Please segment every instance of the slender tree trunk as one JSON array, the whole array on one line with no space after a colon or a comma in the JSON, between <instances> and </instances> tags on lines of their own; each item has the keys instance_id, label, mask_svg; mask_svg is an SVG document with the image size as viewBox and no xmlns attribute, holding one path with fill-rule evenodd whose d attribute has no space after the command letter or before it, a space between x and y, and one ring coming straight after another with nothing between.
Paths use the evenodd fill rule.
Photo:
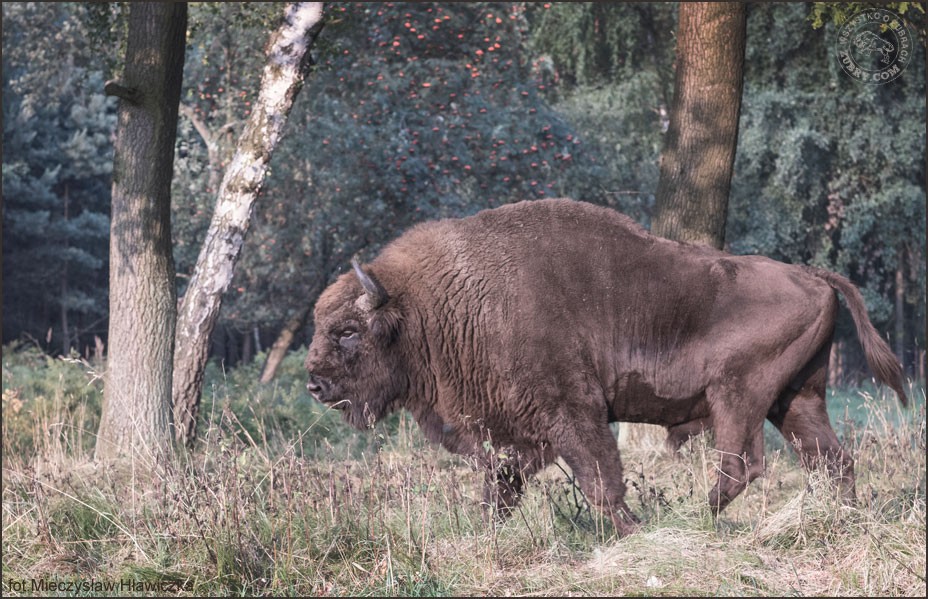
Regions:
<instances>
[{"instance_id":1,"label":"slender tree trunk","mask_svg":"<svg viewBox=\"0 0 928 599\"><path fill-rule=\"evenodd\" d=\"M295 3L286 7L284 23L270 41L258 99L238 143L236 151L221 183L215 211L189 285L181 304L177 329L173 393L176 440L189 445L194 442L205 365L208 357L209 340L219 314L223 294L230 284L250 222L253 204L263 183L270 157L281 137L288 116L311 62L309 51L322 27L322 3Z\"/></svg>"},{"instance_id":2,"label":"slender tree trunk","mask_svg":"<svg viewBox=\"0 0 928 599\"><path fill-rule=\"evenodd\" d=\"M68 271L66 263L63 270L60 286L60 315L62 331L62 355L67 356L70 354L71 340L69 332L70 328L68 317L67 306L65 302L68 292L68 286L67 281Z\"/></svg>"},{"instance_id":3,"label":"slender tree trunk","mask_svg":"<svg viewBox=\"0 0 928 599\"><path fill-rule=\"evenodd\" d=\"M836 339L832 344L830 351L828 373L828 379L827 383L828 387L835 388L841 387L845 378L844 367L844 355L842 342Z\"/></svg>"},{"instance_id":4,"label":"slender tree trunk","mask_svg":"<svg viewBox=\"0 0 928 599\"><path fill-rule=\"evenodd\" d=\"M895 351L897 356L904 369L906 364L905 357L905 334L906 330L904 317L905 297L905 282L904 259L905 253L904 248L900 247L897 256L897 266L895 274L895 329L894 333Z\"/></svg>"},{"instance_id":5,"label":"slender tree trunk","mask_svg":"<svg viewBox=\"0 0 928 599\"><path fill-rule=\"evenodd\" d=\"M706 245L721 249L724 245L728 203L737 140L742 91L746 30L745 6L741 3L681 2L679 6L674 94L660 166L660 174L656 197L656 213L651 226L652 232L665 238ZM623 442L633 446L652 444L663 431L660 427L642 424L625 424L622 433Z\"/></svg>"},{"instance_id":6,"label":"slender tree trunk","mask_svg":"<svg viewBox=\"0 0 928 599\"><path fill-rule=\"evenodd\" d=\"M194 108L184 104L180 104L180 113L189 119L207 147L208 159L208 174L207 193L216 193L220 186L222 174L220 141L225 133L240 123L235 121L224 124L215 132L211 130L203 119L199 118Z\"/></svg>"},{"instance_id":7,"label":"slender tree trunk","mask_svg":"<svg viewBox=\"0 0 928 599\"><path fill-rule=\"evenodd\" d=\"M740 3L680 2L679 9L674 97L660 167L660 175L656 198L656 215L652 224L652 232L663 237L723 248L728 201L737 139L742 90L746 29L745 5Z\"/></svg>"},{"instance_id":8,"label":"slender tree trunk","mask_svg":"<svg viewBox=\"0 0 928 599\"><path fill-rule=\"evenodd\" d=\"M917 361L915 379L923 385L926 383L926 357L928 357L925 350L917 350Z\"/></svg>"},{"instance_id":9,"label":"slender tree trunk","mask_svg":"<svg viewBox=\"0 0 928 599\"><path fill-rule=\"evenodd\" d=\"M305 325L311 315L314 303L308 303L305 307L295 312L282 329L268 353L260 379L260 383L269 383L274 377L279 366L293 342L296 335ZM314 298L318 297L328 277L331 273L332 253L327 234L320 234L314 242L314 253L320 266L315 283L305 297Z\"/></svg>"},{"instance_id":10,"label":"slender tree trunk","mask_svg":"<svg viewBox=\"0 0 928 599\"><path fill-rule=\"evenodd\" d=\"M120 96L114 159L110 251L109 343L102 414L96 446L96 459L111 460L133 456L149 460L164 457L170 450L170 407L176 300L170 226L170 193L178 112L184 60L187 11L185 3L131 3L125 73L122 82L107 82L106 94Z\"/></svg>"},{"instance_id":11,"label":"slender tree trunk","mask_svg":"<svg viewBox=\"0 0 928 599\"><path fill-rule=\"evenodd\" d=\"M308 306L294 315L287 321L268 353L262 372L260 379L260 383L268 383L273 379L280 364L284 358L291 345L296 334L305 325L310 313L310 307Z\"/></svg>"},{"instance_id":12,"label":"slender tree trunk","mask_svg":"<svg viewBox=\"0 0 928 599\"><path fill-rule=\"evenodd\" d=\"M68 263L66 259L62 261L62 272L60 284L60 294L59 298L60 306L60 313L62 332L62 355L68 356L70 352L71 343L67 304L68 288ZM69 220L69 187L66 185L64 189L63 198L63 202L64 206L63 215L65 223ZM69 242L67 235L65 235L62 244L65 250L68 248Z\"/></svg>"},{"instance_id":13,"label":"slender tree trunk","mask_svg":"<svg viewBox=\"0 0 928 599\"><path fill-rule=\"evenodd\" d=\"M243 335L242 344L242 364L248 364L253 360L254 354L253 338L247 330Z\"/></svg>"}]
</instances>

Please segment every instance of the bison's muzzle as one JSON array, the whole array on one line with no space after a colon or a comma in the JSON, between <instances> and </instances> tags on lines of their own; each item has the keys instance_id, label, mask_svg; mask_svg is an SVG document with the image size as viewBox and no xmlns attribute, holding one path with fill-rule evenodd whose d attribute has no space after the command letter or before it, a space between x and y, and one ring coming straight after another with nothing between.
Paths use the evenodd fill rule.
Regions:
<instances>
[{"instance_id":1,"label":"bison's muzzle","mask_svg":"<svg viewBox=\"0 0 928 599\"><path fill-rule=\"evenodd\" d=\"M332 403L331 392L331 383L325 379L310 372L306 386L309 393L318 401L324 404L328 405Z\"/></svg>"}]
</instances>

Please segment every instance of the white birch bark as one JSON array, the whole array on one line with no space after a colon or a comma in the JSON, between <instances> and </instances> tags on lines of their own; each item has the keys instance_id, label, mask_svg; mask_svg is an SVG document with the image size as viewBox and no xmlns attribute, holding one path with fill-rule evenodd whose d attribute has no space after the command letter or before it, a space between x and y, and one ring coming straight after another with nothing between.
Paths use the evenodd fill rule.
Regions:
<instances>
[{"instance_id":1,"label":"white birch bark","mask_svg":"<svg viewBox=\"0 0 928 599\"><path fill-rule=\"evenodd\" d=\"M222 296L229 287L250 222L254 203L264 181L271 155L280 140L294 101L301 88L310 63L309 52L322 27L323 3L294 3L287 6L283 24L271 37L258 98L240 138L234 155L220 185L215 211L188 287L179 309L175 346L173 392L175 440L189 445L195 440L197 418L210 337L219 314Z\"/></svg>"}]
</instances>

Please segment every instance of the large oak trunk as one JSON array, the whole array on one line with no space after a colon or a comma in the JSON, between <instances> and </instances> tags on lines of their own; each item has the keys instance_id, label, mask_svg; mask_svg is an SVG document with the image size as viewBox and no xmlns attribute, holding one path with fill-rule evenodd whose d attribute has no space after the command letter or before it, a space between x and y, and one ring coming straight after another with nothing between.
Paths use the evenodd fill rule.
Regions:
<instances>
[{"instance_id":1,"label":"large oak trunk","mask_svg":"<svg viewBox=\"0 0 928 599\"><path fill-rule=\"evenodd\" d=\"M746 27L745 8L741 3L700 3L680 3L674 95L660 168L660 175L656 198L657 209L651 231L663 237L708 245L721 249L724 243L728 201L737 139L742 90Z\"/></svg>"},{"instance_id":2,"label":"large oak trunk","mask_svg":"<svg viewBox=\"0 0 928 599\"><path fill-rule=\"evenodd\" d=\"M103 460L128 457L157 459L170 449L170 408L176 300L170 224L170 193L178 110L184 61L187 14L186 4L136 3L130 4L129 31L124 80L107 84L106 92L121 97L114 158L110 253L109 344L102 415L96 446L96 458Z\"/></svg>"}]
</instances>

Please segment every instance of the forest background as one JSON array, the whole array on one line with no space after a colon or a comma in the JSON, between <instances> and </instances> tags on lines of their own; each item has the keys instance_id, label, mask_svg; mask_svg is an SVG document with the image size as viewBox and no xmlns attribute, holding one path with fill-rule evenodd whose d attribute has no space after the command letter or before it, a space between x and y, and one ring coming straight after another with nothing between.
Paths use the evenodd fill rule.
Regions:
<instances>
[{"instance_id":1,"label":"forest background","mask_svg":"<svg viewBox=\"0 0 928 599\"><path fill-rule=\"evenodd\" d=\"M659 160L673 87L675 4L586 3L346 3L330 6L331 19L316 50L317 65L294 109L283 144L278 148L212 342L212 358L228 368L255 360L289 327L293 349L308 343L314 299L359 250L368 256L413 223L432 218L459 216L520 199L567 196L618 208L648 226L653 211ZM758 253L788 262L812 264L845 274L862 287L873 322L892 342L911 377L925 377L925 85L923 52L918 52L905 74L888 85L864 85L844 75L834 55L835 26L820 22L808 4L749 6L744 93L726 236L726 249L737 254ZM125 22L117 13L78 3L3 5L3 342L30 340L49 353L90 357L106 348L110 184L116 100L103 95L103 82L112 75ZM178 294L182 295L210 220L218 185L258 86L266 36L280 5L239 3L192 5L172 195L172 221ZM848 319L841 319L832 364L832 382L858 381L867 375Z\"/></svg>"}]
</instances>

